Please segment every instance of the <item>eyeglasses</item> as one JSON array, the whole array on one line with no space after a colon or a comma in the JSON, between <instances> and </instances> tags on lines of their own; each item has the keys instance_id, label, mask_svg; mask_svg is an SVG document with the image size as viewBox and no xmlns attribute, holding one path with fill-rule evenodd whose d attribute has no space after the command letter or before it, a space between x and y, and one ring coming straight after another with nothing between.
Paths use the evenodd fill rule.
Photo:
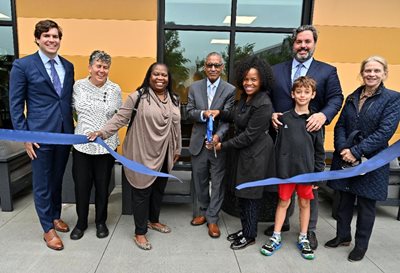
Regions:
<instances>
[{"instance_id":1,"label":"eyeglasses","mask_svg":"<svg viewBox=\"0 0 400 273\"><path fill-rule=\"evenodd\" d=\"M214 65L215 68L219 68L222 67L223 64L221 63L207 63L204 65L208 68L212 68Z\"/></svg>"}]
</instances>

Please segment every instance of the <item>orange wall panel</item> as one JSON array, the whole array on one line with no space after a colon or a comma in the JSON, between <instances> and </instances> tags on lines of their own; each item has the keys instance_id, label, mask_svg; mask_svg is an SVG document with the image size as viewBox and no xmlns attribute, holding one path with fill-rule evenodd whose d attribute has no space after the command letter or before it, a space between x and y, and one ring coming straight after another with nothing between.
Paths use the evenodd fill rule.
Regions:
<instances>
[{"instance_id":1,"label":"orange wall panel","mask_svg":"<svg viewBox=\"0 0 400 273\"><path fill-rule=\"evenodd\" d=\"M157 0L82 0L17 0L17 17L34 18L38 17L41 18L64 18L87 19L107 19L130 20L144 20L157 21Z\"/></svg>"},{"instance_id":2,"label":"orange wall panel","mask_svg":"<svg viewBox=\"0 0 400 273\"><path fill-rule=\"evenodd\" d=\"M63 35L62 44L60 50L60 55L76 55L89 56L92 51L96 49L101 49L107 51L111 56L136 57L155 57L157 50L157 26L156 21L139 21L117 20L98 20L76 19L65 19L53 18L63 29ZM33 32L35 24L43 18L18 18L18 36L20 53L24 55L37 51L37 47L34 41Z\"/></svg>"},{"instance_id":3,"label":"orange wall panel","mask_svg":"<svg viewBox=\"0 0 400 273\"><path fill-rule=\"evenodd\" d=\"M362 60L371 55L380 55L386 58L387 62L393 64L400 64L399 52L400 34L400 28L388 28L366 27L332 26L326 26L316 25L319 33L319 38L316 51L316 56L322 60L330 62L360 63Z\"/></svg>"},{"instance_id":4,"label":"orange wall panel","mask_svg":"<svg viewBox=\"0 0 400 273\"><path fill-rule=\"evenodd\" d=\"M313 23L317 25L338 26L355 26L400 28L400 22L399 18L400 4L400 0L385 0L381 1L361 0L316 0L314 2Z\"/></svg>"}]
</instances>

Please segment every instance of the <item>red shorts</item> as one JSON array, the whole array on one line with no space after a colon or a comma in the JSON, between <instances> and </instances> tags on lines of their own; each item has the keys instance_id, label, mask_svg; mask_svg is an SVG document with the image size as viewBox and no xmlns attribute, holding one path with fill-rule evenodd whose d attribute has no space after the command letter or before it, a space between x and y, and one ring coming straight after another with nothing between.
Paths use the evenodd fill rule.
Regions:
<instances>
[{"instance_id":1,"label":"red shorts","mask_svg":"<svg viewBox=\"0 0 400 273\"><path fill-rule=\"evenodd\" d=\"M290 199L294 191L296 190L298 196L303 199L310 199L308 200L314 199L314 197L312 189L312 185L306 185L300 184L291 183L287 184L279 184L278 187L279 198L286 201Z\"/></svg>"}]
</instances>

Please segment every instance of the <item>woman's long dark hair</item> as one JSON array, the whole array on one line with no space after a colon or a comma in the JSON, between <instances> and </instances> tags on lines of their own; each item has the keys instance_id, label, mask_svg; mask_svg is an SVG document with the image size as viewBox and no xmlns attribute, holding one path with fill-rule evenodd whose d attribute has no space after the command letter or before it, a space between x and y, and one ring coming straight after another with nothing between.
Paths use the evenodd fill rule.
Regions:
<instances>
[{"instance_id":1,"label":"woman's long dark hair","mask_svg":"<svg viewBox=\"0 0 400 273\"><path fill-rule=\"evenodd\" d=\"M142 83L137 89L138 90L143 90L143 91L142 95L149 94L150 82L150 80L151 74L156 65L164 66L167 68L168 78L167 92L168 92L174 105L179 107L179 100L178 95L175 94L172 89L172 78L171 74L167 65L163 63L156 62L152 64L151 64L147 71L144 79Z\"/></svg>"}]
</instances>

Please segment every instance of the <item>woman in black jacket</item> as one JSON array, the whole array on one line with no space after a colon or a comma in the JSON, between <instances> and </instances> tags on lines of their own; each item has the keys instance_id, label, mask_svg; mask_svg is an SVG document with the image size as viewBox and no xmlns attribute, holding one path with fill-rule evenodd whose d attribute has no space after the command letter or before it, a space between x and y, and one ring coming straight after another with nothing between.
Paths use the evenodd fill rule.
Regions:
<instances>
[{"instance_id":1,"label":"woman in black jacket","mask_svg":"<svg viewBox=\"0 0 400 273\"><path fill-rule=\"evenodd\" d=\"M360 72L364 84L348 96L334 131L334 143L335 149L331 170L340 169L347 165L355 165L364 157L368 159L388 147L388 141L393 135L399 123L400 115L400 93L386 88L383 84L388 72L386 60L378 56L372 56L362 62ZM386 165L364 175L329 182L328 185L332 188L339 191L340 195L337 218L337 233L335 238L327 242L324 246L334 248L341 245L348 246L352 240L351 233L351 224L355 202L357 198L357 221L355 237L355 246L348 256L348 261L358 261L362 260L367 250L375 219L376 201L386 200L388 191L389 173L389 164Z\"/></svg>"},{"instance_id":2,"label":"woman in black jacket","mask_svg":"<svg viewBox=\"0 0 400 273\"><path fill-rule=\"evenodd\" d=\"M268 132L270 121L272 114L272 105L269 94L273 78L271 67L263 60L255 56L250 56L242 61L237 67L236 72L237 86L242 92L240 99L232 112L213 110L207 111L206 115L212 115L223 120L234 121L235 129L235 136L227 141L220 143L215 143L215 150L221 150L234 149L236 158L236 185L251 181L263 179L274 176L274 146L273 141ZM229 235L227 239L232 242L230 247L233 249L241 249L247 246L255 243L255 239L257 235L257 223L259 204L263 194L263 187L255 187L236 191L235 193L239 200L239 205L241 209L240 217L242 225L242 229L235 233ZM212 144L207 147L212 150Z\"/></svg>"}]
</instances>

